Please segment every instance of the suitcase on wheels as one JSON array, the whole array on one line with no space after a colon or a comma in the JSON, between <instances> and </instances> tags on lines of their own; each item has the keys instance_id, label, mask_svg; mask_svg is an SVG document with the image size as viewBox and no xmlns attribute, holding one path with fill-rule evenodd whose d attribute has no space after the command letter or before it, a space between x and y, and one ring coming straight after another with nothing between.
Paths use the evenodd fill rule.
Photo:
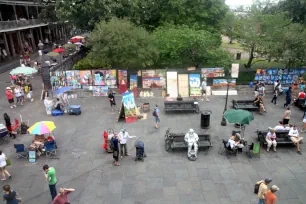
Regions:
<instances>
[{"instance_id":1,"label":"suitcase on wheels","mask_svg":"<svg viewBox=\"0 0 306 204\"><path fill-rule=\"evenodd\" d=\"M68 109L68 113L71 115L80 115L81 113L81 109L80 105L70 105Z\"/></svg>"}]
</instances>

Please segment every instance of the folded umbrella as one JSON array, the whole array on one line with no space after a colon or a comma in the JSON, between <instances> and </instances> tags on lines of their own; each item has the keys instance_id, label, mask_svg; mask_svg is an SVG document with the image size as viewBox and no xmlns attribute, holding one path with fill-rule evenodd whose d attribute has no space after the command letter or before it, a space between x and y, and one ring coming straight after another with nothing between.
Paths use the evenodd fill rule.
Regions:
<instances>
[{"instance_id":1,"label":"folded umbrella","mask_svg":"<svg viewBox=\"0 0 306 204\"><path fill-rule=\"evenodd\" d=\"M54 92L55 95L60 95L58 94L64 93L73 89L73 86L65 86L67 87L63 87L59 89Z\"/></svg>"},{"instance_id":2,"label":"folded umbrella","mask_svg":"<svg viewBox=\"0 0 306 204\"><path fill-rule=\"evenodd\" d=\"M16 75L20 74L29 75L36 73L38 71L34 68L28 67L18 67L14 69L9 73L12 75Z\"/></svg>"},{"instance_id":3,"label":"folded umbrella","mask_svg":"<svg viewBox=\"0 0 306 204\"><path fill-rule=\"evenodd\" d=\"M43 135L44 134L51 133L56 127L54 123L55 122L49 121L40 121L42 122L37 122L28 129L28 132L31 134Z\"/></svg>"}]
</instances>

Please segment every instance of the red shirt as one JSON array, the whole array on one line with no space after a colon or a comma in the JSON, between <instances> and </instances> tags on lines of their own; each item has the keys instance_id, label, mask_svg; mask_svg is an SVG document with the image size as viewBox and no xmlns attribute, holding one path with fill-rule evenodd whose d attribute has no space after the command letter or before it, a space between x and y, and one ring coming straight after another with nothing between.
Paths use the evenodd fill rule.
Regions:
<instances>
[{"instance_id":1,"label":"red shirt","mask_svg":"<svg viewBox=\"0 0 306 204\"><path fill-rule=\"evenodd\" d=\"M68 193L69 195L70 191L65 191L63 196L62 196L59 194L56 196L52 202L52 204L66 204L64 203L69 202L68 199Z\"/></svg>"},{"instance_id":2,"label":"red shirt","mask_svg":"<svg viewBox=\"0 0 306 204\"><path fill-rule=\"evenodd\" d=\"M8 100L13 99L13 93L10 91L8 90L7 89L5 93Z\"/></svg>"},{"instance_id":3,"label":"red shirt","mask_svg":"<svg viewBox=\"0 0 306 204\"><path fill-rule=\"evenodd\" d=\"M299 99L304 99L305 97L305 93L304 92L300 92L299 95Z\"/></svg>"}]
</instances>

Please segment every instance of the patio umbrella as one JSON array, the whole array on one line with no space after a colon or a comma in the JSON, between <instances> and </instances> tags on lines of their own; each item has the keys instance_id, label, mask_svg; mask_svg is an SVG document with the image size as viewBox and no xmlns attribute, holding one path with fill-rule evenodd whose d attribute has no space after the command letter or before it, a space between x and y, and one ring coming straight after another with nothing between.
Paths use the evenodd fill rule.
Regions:
<instances>
[{"instance_id":1,"label":"patio umbrella","mask_svg":"<svg viewBox=\"0 0 306 204\"><path fill-rule=\"evenodd\" d=\"M34 68L28 67L18 67L14 69L9 73L12 75L16 75L20 74L29 75L36 73L38 71Z\"/></svg>"},{"instance_id":2,"label":"patio umbrella","mask_svg":"<svg viewBox=\"0 0 306 204\"><path fill-rule=\"evenodd\" d=\"M245 125L250 123L250 121L254 120L254 116L249 111L238 109L239 110L231 109L229 110L227 110L224 114L224 118L230 123L236 123L241 125L241 124ZM243 134L244 136L244 132L245 128L243 128Z\"/></svg>"},{"instance_id":3,"label":"patio umbrella","mask_svg":"<svg viewBox=\"0 0 306 204\"><path fill-rule=\"evenodd\" d=\"M66 44L62 46L66 49L75 49L76 47L76 45L74 44Z\"/></svg>"},{"instance_id":4,"label":"patio umbrella","mask_svg":"<svg viewBox=\"0 0 306 204\"><path fill-rule=\"evenodd\" d=\"M50 57L54 57L59 56L59 53L55 52L50 52L47 54L46 55Z\"/></svg>"},{"instance_id":5,"label":"patio umbrella","mask_svg":"<svg viewBox=\"0 0 306 204\"><path fill-rule=\"evenodd\" d=\"M40 121L42 122L37 122L28 129L28 132L31 134L43 135L44 134L51 133L56 127L54 123L55 122L49 121Z\"/></svg>"},{"instance_id":6,"label":"patio umbrella","mask_svg":"<svg viewBox=\"0 0 306 204\"><path fill-rule=\"evenodd\" d=\"M79 42L83 39L78 38L74 38L69 41L69 42L74 43Z\"/></svg>"},{"instance_id":7,"label":"patio umbrella","mask_svg":"<svg viewBox=\"0 0 306 204\"><path fill-rule=\"evenodd\" d=\"M73 39L77 38L80 39L84 39L86 37L80 36L75 36L70 39Z\"/></svg>"},{"instance_id":8,"label":"patio umbrella","mask_svg":"<svg viewBox=\"0 0 306 204\"><path fill-rule=\"evenodd\" d=\"M54 92L55 95L60 95L58 94L64 93L73 89L73 86L65 86L67 87L63 87L59 89Z\"/></svg>"},{"instance_id":9,"label":"patio umbrella","mask_svg":"<svg viewBox=\"0 0 306 204\"><path fill-rule=\"evenodd\" d=\"M62 53L60 52L64 52L66 51L62 48L57 48L55 49L51 52Z\"/></svg>"},{"instance_id":10,"label":"patio umbrella","mask_svg":"<svg viewBox=\"0 0 306 204\"><path fill-rule=\"evenodd\" d=\"M84 44L80 42L76 42L75 45L82 45Z\"/></svg>"}]
</instances>

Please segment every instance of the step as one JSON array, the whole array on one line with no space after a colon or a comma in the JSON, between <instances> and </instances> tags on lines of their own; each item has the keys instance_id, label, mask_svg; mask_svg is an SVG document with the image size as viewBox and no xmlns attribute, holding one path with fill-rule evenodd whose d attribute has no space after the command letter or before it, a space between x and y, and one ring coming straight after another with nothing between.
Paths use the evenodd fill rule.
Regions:
<instances>
[{"instance_id":1,"label":"step","mask_svg":"<svg viewBox=\"0 0 306 204\"><path fill-rule=\"evenodd\" d=\"M216 91L212 91L212 95L218 95L221 96L219 95L223 96L227 94L227 91L225 90L220 90ZM238 95L237 90L229 90L228 93L228 95Z\"/></svg>"}]
</instances>

